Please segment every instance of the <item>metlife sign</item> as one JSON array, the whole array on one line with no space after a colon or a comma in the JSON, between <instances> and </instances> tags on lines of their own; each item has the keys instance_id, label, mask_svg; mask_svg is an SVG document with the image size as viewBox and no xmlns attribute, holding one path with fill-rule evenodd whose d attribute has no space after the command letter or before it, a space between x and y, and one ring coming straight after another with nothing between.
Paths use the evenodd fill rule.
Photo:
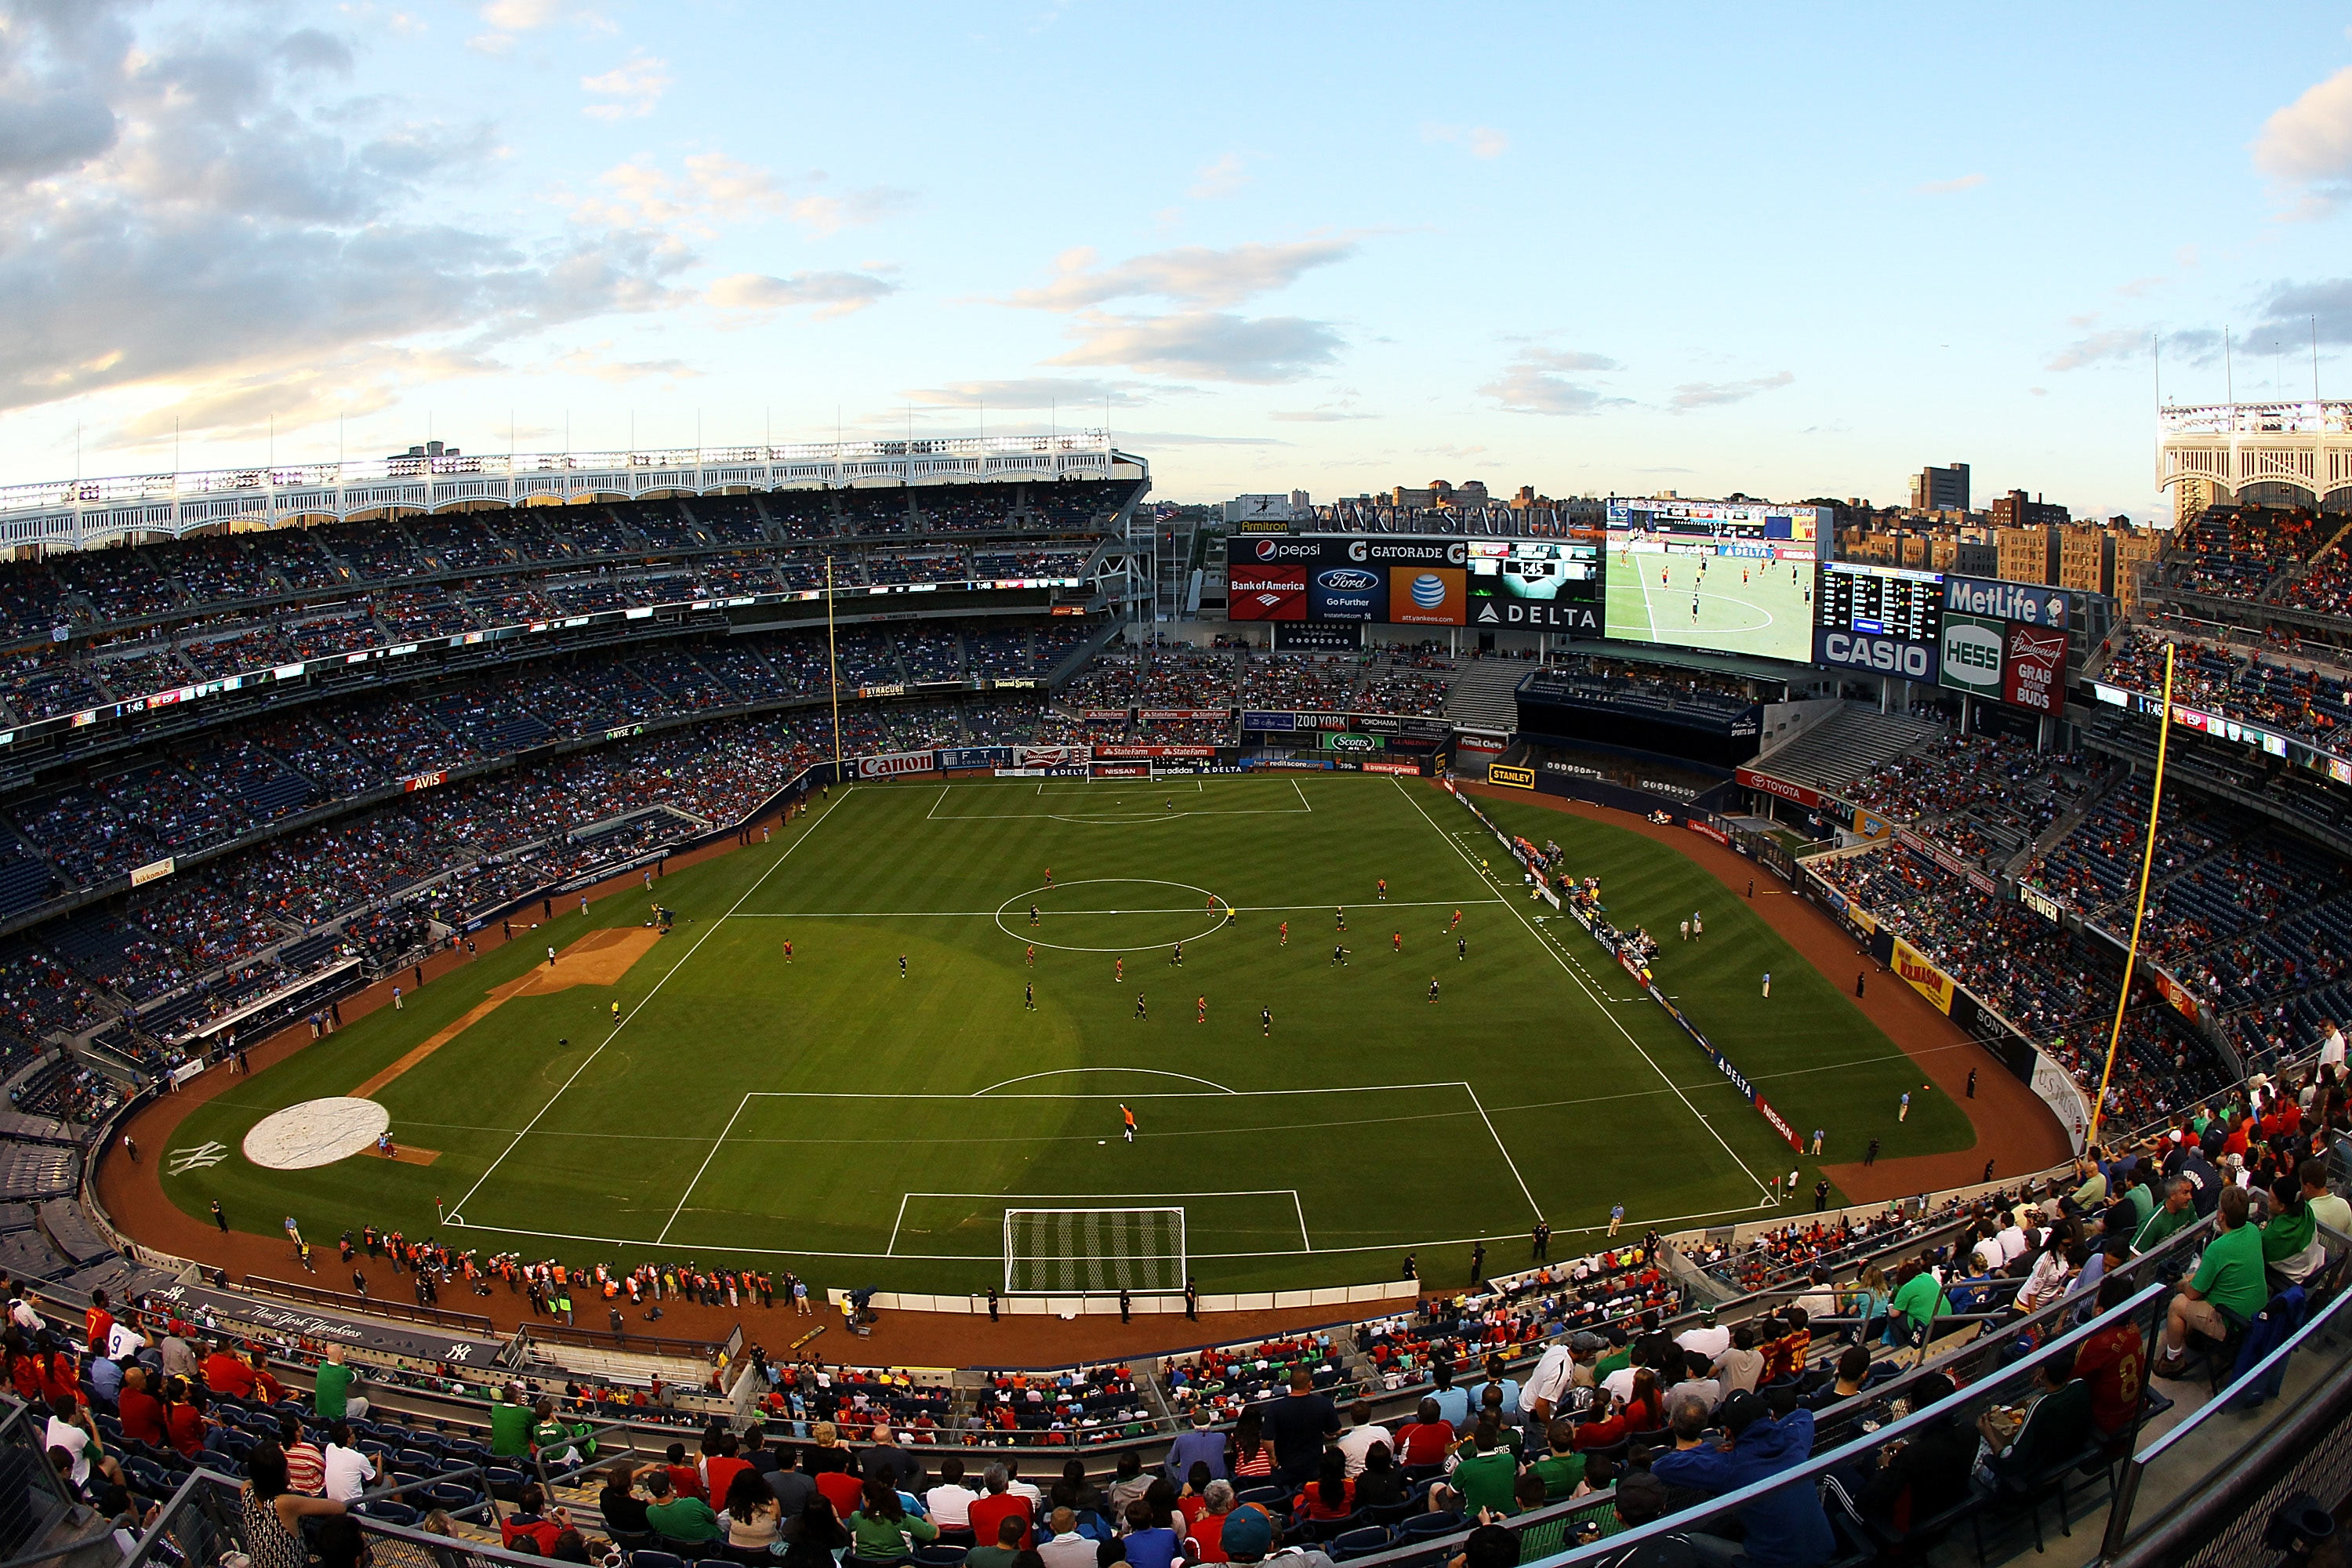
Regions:
<instances>
[{"instance_id":1,"label":"metlife sign","mask_svg":"<svg viewBox=\"0 0 2352 1568\"><path fill-rule=\"evenodd\" d=\"M1938 679L1939 650L1935 645L1853 631L1817 627L1814 636L1814 653L1816 663L1855 669L1919 683L1935 683Z\"/></svg>"},{"instance_id":2,"label":"metlife sign","mask_svg":"<svg viewBox=\"0 0 2352 1568\"><path fill-rule=\"evenodd\" d=\"M2033 626L2065 629L2068 623L2067 597L2064 589L2006 581L1949 576L1945 577L1943 604L1946 615L1966 615L2000 622L2016 622Z\"/></svg>"}]
</instances>

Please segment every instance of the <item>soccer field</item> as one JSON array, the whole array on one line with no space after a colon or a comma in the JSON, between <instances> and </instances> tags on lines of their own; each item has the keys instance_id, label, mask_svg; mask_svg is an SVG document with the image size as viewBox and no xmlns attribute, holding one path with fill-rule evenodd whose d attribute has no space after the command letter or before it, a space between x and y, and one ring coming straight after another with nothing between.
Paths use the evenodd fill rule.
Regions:
<instances>
[{"instance_id":1,"label":"soccer field","mask_svg":"<svg viewBox=\"0 0 2352 1568\"><path fill-rule=\"evenodd\" d=\"M1809 563L1761 561L1738 556L1611 552L1605 570L1605 626L1609 637L1801 661L1811 658L1812 566Z\"/></svg>"},{"instance_id":2,"label":"soccer field","mask_svg":"<svg viewBox=\"0 0 2352 1568\"><path fill-rule=\"evenodd\" d=\"M1469 1245L1486 1237L1500 1268L1540 1214L1570 1253L1622 1202L1633 1226L1749 1218L1790 1153L1688 1039L1575 927L1526 899L1514 866L1444 793L1420 780L1287 774L1143 781L1027 780L839 788L773 839L675 873L660 885L679 922L614 982L532 991L536 954L644 918L643 900L623 894L504 947L198 1107L163 1152L164 1190L191 1215L218 1198L253 1230L294 1213L314 1238L367 1224L570 1262L756 1257L824 1284L955 1292L1001 1284L1007 1208L1183 1209L1190 1264L1206 1292L1394 1279L1407 1248L1433 1283L1466 1277ZM1667 932L1661 982L1799 1126L1832 1129L1826 1160L1853 1159L1874 1135L1890 1156L1966 1147L1970 1130L1885 1036L1714 879L1664 846L1607 825L1505 801L1499 818L1600 877L1613 919ZM393 1136L423 1164L356 1156L309 1170L263 1170L240 1152L245 1133L268 1111L363 1087L391 1112ZM1706 912L1706 938L1684 950L1671 931L1694 908ZM1123 1139L1119 1104L1134 1109L1139 1137Z\"/></svg>"}]
</instances>

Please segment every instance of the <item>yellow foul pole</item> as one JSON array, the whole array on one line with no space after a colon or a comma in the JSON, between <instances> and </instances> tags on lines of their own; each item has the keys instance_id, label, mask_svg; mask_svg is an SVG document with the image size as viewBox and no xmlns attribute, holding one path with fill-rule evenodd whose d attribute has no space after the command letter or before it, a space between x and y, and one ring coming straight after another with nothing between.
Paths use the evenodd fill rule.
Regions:
<instances>
[{"instance_id":1,"label":"yellow foul pole","mask_svg":"<svg viewBox=\"0 0 2352 1568\"><path fill-rule=\"evenodd\" d=\"M2105 1098L2116 1057L2140 941L2157 837L2168 742L2175 644L2166 642L2163 702L2150 806L2133 925L2106 1056L2085 1142L2095 1145L2105 1106Z\"/></svg>"}]
</instances>

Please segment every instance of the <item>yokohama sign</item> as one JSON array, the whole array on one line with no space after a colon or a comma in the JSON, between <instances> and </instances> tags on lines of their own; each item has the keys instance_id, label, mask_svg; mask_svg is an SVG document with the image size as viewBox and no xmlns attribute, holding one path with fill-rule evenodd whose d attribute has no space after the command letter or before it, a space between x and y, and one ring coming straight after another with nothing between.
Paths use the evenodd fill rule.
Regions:
<instances>
[{"instance_id":1,"label":"yokohama sign","mask_svg":"<svg viewBox=\"0 0 2352 1568\"><path fill-rule=\"evenodd\" d=\"M860 757L855 763L856 776L862 778L887 778L937 771L937 759L935 752L924 751L916 752L890 753Z\"/></svg>"},{"instance_id":2,"label":"yokohama sign","mask_svg":"<svg viewBox=\"0 0 2352 1568\"><path fill-rule=\"evenodd\" d=\"M1806 786L1783 781L1748 767L1740 767L1736 770L1736 782L1742 786L1788 800L1810 808L1817 808L1823 803L1820 792Z\"/></svg>"}]
</instances>

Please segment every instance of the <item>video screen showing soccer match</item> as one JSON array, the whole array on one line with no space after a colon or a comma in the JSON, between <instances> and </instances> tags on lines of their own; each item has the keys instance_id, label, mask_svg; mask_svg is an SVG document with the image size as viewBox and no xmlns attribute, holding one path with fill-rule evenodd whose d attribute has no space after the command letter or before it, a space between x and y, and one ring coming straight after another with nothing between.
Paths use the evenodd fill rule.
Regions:
<instances>
[{"instance_id":1,"label":"video screen showing soccer match","mask_svg":"<svg viewBox=\"0 0 2352 1568\"><path fill-rule=\"evenodd\" d=\"M1613 498L1609 503L1605 558L1605 634L1608 637L1804 662L1810 658L1811 596L1820 541L1828 527L1822 508Z\"/></svg>"}]
</instances>

